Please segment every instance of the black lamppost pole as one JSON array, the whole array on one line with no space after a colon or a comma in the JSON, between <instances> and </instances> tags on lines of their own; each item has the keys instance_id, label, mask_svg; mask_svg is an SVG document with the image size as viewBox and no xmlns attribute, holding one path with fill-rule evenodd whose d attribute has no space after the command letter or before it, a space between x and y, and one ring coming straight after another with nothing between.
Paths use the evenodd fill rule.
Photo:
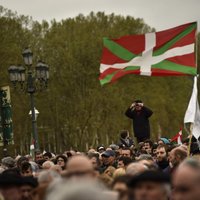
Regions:
<instances>
[{"instance_id":1,"label":"black lamppost pole","mask_svg":"<svg viewBox=\"0 0 200 200\"><path fill-rule=\"evenodd\" d=\"M25 49L23 53L22 53L24 60L24 62L28 69L27 86L27 92L29 93L30 97L31 108L32 118L32 127L34 143L34 149L37 150L39 149L39 142L38 138L37 125L35 113L35 108L34 95L35 91L34 80L32 69L32 57L33 55L30 49Z\"/></svg>"},{"instance_id":2,"label":"black lamppost pole","mask_svg":"<svg viewBox=\"0 0 200 200\"><path fill-rule=\"evenodd\" d=\"M22 54L24 59L24 62L27 68L27 81L25 84L25 79L26 75L25 72L25 68L21 66L15 67L17 66L10 66L8 70L10 75L10 79L16 89L18 82L22 88L20 89L24 89L26 83L26 91L29 93L30 97L31 112L32 122L32 131L34 143L34 148L35 150L39 150L39 142L38 138L37 125L35 109L34 94L39 87L39 91L40 91L47 88L47 86L49 78L49 67L44 63L40 61L38 63L35 68L35 74L33 71L32 67L33 61L32 63L33 58L33 54L29 48L26 48L23 52ZM37 83L39 83L39 85L37 88Z\"/></svg>"}]
</instances>

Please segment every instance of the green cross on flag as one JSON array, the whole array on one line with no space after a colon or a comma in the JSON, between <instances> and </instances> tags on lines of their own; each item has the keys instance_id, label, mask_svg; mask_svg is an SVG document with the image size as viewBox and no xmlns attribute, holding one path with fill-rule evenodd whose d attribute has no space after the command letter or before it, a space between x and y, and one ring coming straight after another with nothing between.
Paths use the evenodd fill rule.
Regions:
<instances>
[{"instance_id":1,"label":"green cross on flag","mask_svg":"<svg viewBox=\"0 0 200 200\"><path fill-rule=\"evenodd\" d=\"M195 55L194 51L195 49L195 43L197 23L195 22L190 23L159 32L148 33L141 35L134 35L124 36L118 39L112 39L104 38L104 48L103 50L100 68L100 75L99 79L102 86L107 83L113 82L119 78L127 74L136 74L150 76L168 76L191 75L196 75L197 71Z\"/></svg>"}]
</instances>

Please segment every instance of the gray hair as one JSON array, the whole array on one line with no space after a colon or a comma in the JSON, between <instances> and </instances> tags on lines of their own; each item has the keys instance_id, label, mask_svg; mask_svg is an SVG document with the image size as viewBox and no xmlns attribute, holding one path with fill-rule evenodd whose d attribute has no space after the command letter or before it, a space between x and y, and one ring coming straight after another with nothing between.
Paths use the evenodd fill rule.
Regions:
<instances>
[{"instance_id":1,"label":"gray hair","mask_svg":"<svg viewBox=\"0 0 200 200\"><path fill-rule=\"evenodd\" d=\"M15 166L16 162L15 161L12 157L8 156L9 157L4 157L2 160L2 166L7 169L10 168L16 167Z\"/></svg>"},{"instance_id":2,"label":"gray hair","mask_svg":"<svg viewBox=\"0 0 200 200\"><path fill-rule=\"evenodd\" d=\"M55 171L51 170L45 170L41 172L40 173L38 177L38 182L41 183L46 183L50 181L52 181L56 179L61 179L61 175Z\"/></svg>"},{"instance_id":3,"label":"gray hair","mask_svg":"<svg viewBox=\"0 0 200 200\"><path fill-rule=\"evenodd\" d=\"M135 162L134 163L130 163L127 167L126 170L126 174L133 176L137 175L149 169L148 168L146 165L145 165L141 163Z\"/></svg>"},{"instance_id":4,"label":"gray hair","mask_svg":"<svg viewBox=\"0 0 200 200\"><path fill-rule=\"evenodd\" d=\"M92 200L117 200L117 196L113 196L111 199L111 195L105 192L105 187L103 190L102 185L101 185L96 182L87 180L75 182L76 181L68 181L64 180L61 182L53 185L53 188L51 185L47 191L47 194L45 200Z\"/></svg>"},{"instance_id":5,"label":"gray hair","mask_svg":"<svg viewBox=\"0 0 200 200\"><path fill-rule=\"evenodd\" d=\"M200 161L194 158L188 158L184 160L180 165L180 167L183 166L187 166L192 168L193 169L200 170Z\"/></svg>"},{"instance_id":6,"label":"gray hair","mask_svg":"<svg viewBox=\"0 0 200 200\"><path fill-rule=\"evenodd\" d=\"M53 165L54 167L54 163L53 162L48 160L49 161L45 161L42 165L42 167L48 169L52 167Z\"/></svg>"},{"instance_id":7,"label":"gray hair","mask_svg":"<svg viewBox=\"0 0 200 200\"><path fill-rule=\"evenodd\" d=\"M37 172L39 170L39 166L37 165L38 164L32 161L29 161L30 165L31 163L31 168L33 172Z\"/></svg>"},{"instance_id":8,"label":"gray hair","mask_svg":"<svg viewBox=\"0 0 200 200\"><path fill-rule=\"evenodd\" d=\"M200 183L200 161L196 158L192 157L190 158L186 158L179 166L177 170L177 171L182 169L182 167L188 167L191 169L189 170L195 171L197 180L198 180L198 183Z\"/></svg>"},{"instance_id":9,"label":"gray hair","mask_svg":"<svg viewBox=\"0 0 200 200\"><path fill-rule=\"evenodd\" d=\"M153 159L151 155L147 154L141 154L138 159L138 161L143 160L149 160L153 161Z\"/></svg>"}]
</instances>

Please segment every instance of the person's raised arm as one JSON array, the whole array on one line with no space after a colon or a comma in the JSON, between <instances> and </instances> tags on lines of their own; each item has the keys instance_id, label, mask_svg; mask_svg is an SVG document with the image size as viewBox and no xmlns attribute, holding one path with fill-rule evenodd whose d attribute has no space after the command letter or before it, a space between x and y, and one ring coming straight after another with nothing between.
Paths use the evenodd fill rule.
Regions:
<instances>
[{"instance_id":1,"label":"person's raised arm","mask_svg":"<svg viewBox=\"0 0 200 200\"><path fill-rule=\"evenodd\" d=\"M126 116L130 118L133 118L133 112L131 111L133 111L135 107L135 103L132 103L128 108L125 113Z\"/></svg>"},{"instance_id":2,"label":"person's raised arm","mask_svg":"<svg viewBox=\"0 0 200 200\"><path fill-rule=\"evenodd\" d=\"M145 113L146 117L150 118L149 117L153 114L153 111L150 109L144 106L143 105L143 109Z\"/></svg>"}]
</instances>

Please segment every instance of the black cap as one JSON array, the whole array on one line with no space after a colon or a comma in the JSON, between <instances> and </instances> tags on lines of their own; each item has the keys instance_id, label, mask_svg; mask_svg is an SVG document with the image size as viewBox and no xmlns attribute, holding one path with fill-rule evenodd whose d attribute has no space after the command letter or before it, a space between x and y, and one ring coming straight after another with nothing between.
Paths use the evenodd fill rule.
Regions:
<instances>
[{"instance_id":1,"label":"black cap","mask_svg":"<svg viewBox=\"0 0 200 200\"><path fill-rule=\"evenodd\" d=\"M159 171L153 171L147 170L149 171L146 171L134 177L129 181L128 185L129 187L133 187L139 183L147 181L159 183L170 183L170 176L167 174L163 172Z\"/></svg>"},{"instance_id":2,"label":"black cap","mask_svg":"<svg viewBox=\"0 0 200 200\"><path fill-rule=\"evenodd\" d=\"M38 186L38 182L37 179L32 176L24 176L23 179L23 185L29 185L34 188Z\"/></svg>"},{"instance_id":3,"label":"black cap","mask_svg":"<svg viewBox=\"0 0 200 200\"><path fill-rule=\"evenodd\" d=\"M133 102L138 103L144 103L140 100L136 100Z\"/></svg>"},{"instance_id":4,"label":"black cap","mask_svg":"<svg viewBox=\"0 0 200 200\"><path fill-rule=\"evenodd\" d=\"M22 176L20 176L16 174L3 173L1 174L0 175L0 187L4 187L13 186L13 185L15 186L19 186L23 185L23 180Z\"/></svg>"}]
</instances>

